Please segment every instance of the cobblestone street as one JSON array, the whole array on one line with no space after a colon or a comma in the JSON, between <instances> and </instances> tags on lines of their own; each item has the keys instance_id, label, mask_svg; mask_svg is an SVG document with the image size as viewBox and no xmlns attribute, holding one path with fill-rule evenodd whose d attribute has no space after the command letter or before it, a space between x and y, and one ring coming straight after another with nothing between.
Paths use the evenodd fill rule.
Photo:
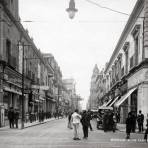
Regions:
<instances>
[{"instance_id":1,"label":"cobblestone street","mask_svg":"<svg viewBox=\"0 0 148 148\"><path fill-rule=\"evenodd\" d=\"M126 148L138 148L143 147L147 148L148 144L143 141L143 134L131 134L131 138L128 142L125 138L125 132L120 132L119 130L114 133L112 132L105 132L101 130L96 130L94 120L92 124L94 130L90 132L89 131L89 136L88 140L83 140L82 138L83 136L82 131L80 126L80 134L81 140L79 141L74 141L73 138L73 130L68 129L67 126L67 119L60 119L58 120L53 120L49 122L47 122L43 124L38 125L23 129L24 130L16 129L10 129L6 128L0 129L0 142L1 140L0 147L3 148L60 148L58 147L65 148L85 148L109 148L107 147L114 148L119 148L117 147Z\"/></svg>"}]
</instances>

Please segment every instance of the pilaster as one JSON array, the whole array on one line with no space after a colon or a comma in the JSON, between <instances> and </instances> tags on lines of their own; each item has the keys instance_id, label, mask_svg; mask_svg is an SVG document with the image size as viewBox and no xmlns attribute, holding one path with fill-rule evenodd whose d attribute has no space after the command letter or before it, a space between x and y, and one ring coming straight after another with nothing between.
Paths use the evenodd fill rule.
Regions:
<instances>
[{"instance_id":1,"label":"pilaster","mask_svg":"<svg viewBox=\"0 0 148 148\"><path fill-rule=\"evenodd\" d=\"M144 5L144 58L148 58L148 0L145 0Z\"/></svg>"}]
</instances>

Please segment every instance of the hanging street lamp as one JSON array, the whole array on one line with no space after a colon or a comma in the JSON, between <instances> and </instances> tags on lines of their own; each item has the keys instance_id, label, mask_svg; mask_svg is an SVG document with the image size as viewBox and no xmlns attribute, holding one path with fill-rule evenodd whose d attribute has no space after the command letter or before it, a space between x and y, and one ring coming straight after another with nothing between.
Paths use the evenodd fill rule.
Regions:
<instances>
[{"instance_id":1,"label":"hanging street lamp","mask_svg":"<svg viewBox=\"0 0 148 148\"><path fill-rule=\"evenodd\" d=\"M69 8L66 9L67 13L68 12L70 20L71 19L73 19L75 15L75 13L79 10L75 8L75 4L74 0L70 0L69 4Z\"/></svg>"}]
</instances>

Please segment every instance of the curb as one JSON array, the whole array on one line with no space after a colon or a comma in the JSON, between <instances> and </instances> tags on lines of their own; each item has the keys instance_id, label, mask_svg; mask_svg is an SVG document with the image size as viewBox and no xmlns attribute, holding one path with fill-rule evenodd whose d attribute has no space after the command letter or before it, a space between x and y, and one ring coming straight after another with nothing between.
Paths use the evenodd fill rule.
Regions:
<instances>
[{"instance_id":1,"label":"curb","mask_svg":"<svg viewBox=\"0 0 148 148\"><path fill-rule=\"evenodd\" d=\"M52 119L48 121L41 122L34 124L26 126L24 124L24 129L27 128L39 125L47 123L51 121L55 120L57 119ZM23 130L21 128L18 129Z\"/></svg>"},{"instance_id":2,"label":"curb","mask_svg":"<svg viewBox=\"0 0 148 148\"><path fill-rule=\"evenodd\" d=\"M26 129L25 128L27 128L39 125L47 123L51 121L57 120L54 118L53 119L42 122L34 123L36 124L25 125L27 123L24 123L24 127L23 129L21 129L21 126L19 122L18 127L19 128L13 128L17 130L17 129L20 130ZM0 131L3 130L8 129L9 130L10 129L8 125L7 126L1 127L0 126ZM59 117L59 119L60 119L60 118Z\"/></svg>"},{"instance_id":3,"label":"curb","mask_svg":"<svg viewBox=\"0 0 148 148\"><path fill-rule=\"evenodd\" d=\"M130 132L133 134L146 134L144 132L140 132L136 131L137 132ZM116 129L120 132L126 132L126 130L124 130Z\"/></svg>"}]
</instances>

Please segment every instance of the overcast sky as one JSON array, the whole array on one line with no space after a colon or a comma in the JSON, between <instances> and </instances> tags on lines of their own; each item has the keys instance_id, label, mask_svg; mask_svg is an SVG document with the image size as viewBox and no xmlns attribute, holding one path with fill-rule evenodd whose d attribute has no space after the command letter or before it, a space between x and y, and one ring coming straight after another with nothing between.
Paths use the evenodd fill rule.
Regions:
<instances>
[{"instance_id":1,"label":"overcast sky","mask_svg":"<svg viewBox=\"0 0 148 148\"><path fill-rule=\"evenodd\" d=\"M109 60L114 49L122 32L127 20L129 16L110 11L106 9L101 8L94 4L90 3L86 0L75 0L76 6L78 10L74 19L72 20L68 18L68 15L65 9L68 8L69 0L19 0L20 8L20 16L22 21L30 20L34 22L28 23L23 22L23 26L29 30L29 34L33 38L36 45L43 53L52 53L57 61L61 69L64 78L74 78L76 82L76 91L80 96L86 100L88 99L90 92L90 84L92 72L96 63L100 70L104 67L105 63ZM90 0L99 4L106 7L130 14L137 0Z\"/></svg>"}]
</instances>

